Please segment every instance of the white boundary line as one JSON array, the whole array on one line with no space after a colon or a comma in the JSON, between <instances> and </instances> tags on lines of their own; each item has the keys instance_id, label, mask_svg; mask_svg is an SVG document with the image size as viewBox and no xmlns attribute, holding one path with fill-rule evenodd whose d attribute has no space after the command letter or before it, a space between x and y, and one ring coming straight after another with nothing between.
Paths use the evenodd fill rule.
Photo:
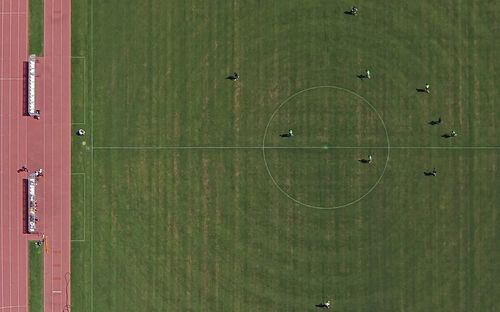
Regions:
<instances>
[{"instance_id":1,"label":"white boundary line","mask_svg":"<svg viewBox=\"0 0 500 312\"><path fill-rule=\"evenodd\" d=\"M27 14L27 12L0 12L0 15L18 15Z\"/></svg>"},{"instance_id":2,"label":"white boundary line","mask_svg":"<svg viewBox=\"0 0 500 312\"><path fill-rule=\"evenodd\" d=\"M90 0L90 24L91 28L90 37L90 60L91 64L90 83L90 93L92 109L90 111L90 118L91 140L91 183L91 230L92 232L90 240L90 270L91 274L90 279L91 288L90 297L91 308L90 311L93 312L94 311L93 306L94 283L93 260L93 252L94 230L93 224L94 222L94 218L93 214L94 210L94 192L93 188L94 182L94 174L93 170L94 166L94 141L93 120L93 116L94 86L93 87L94 58L94 0Z\"/></svg>"},{"instance_id":3,"label":"white boundary line","mask_svg":"<svg viewBox=\"0 0 500 312\"><path fill-rule=\"evenodd\" d=\"M383 146L264 146L266 147L258 146L96 146L91 149L98 150L181 150L185 149L189 150L204 149L217 149L221 150L228 149L226 150L237 149L257 149L261 150L264 149L268 150L275 149L293 149L297 150L304 149L320 149L324 150L331 149L388 149L392 150L411 149L420 149L424 150L428 149L445 150L488 150L493 150L500 149L500 146L389 146L391 147Z\"/></svg>"},{"instance_id":4,"label":"white boundary line","mask_svg":"<svg viewBox=\"0 0 500 312\"><path fill-rule=\"evenodd\" d=\"M84 183L83 190L83 222L83 239L71 239L71 242L85 242L86 240L86 174L84 173L72 173L72 176L83 176Z\"/></svg>"},{"instance_id":5,"label":"white boundary line","mask_svg":"<svg viewBox=\"0 0 500 312\"><path fill-rule=\"evenodd\" d=\"M77 125L86 124L86 99L85 95L86 91L86 57L84 56L72 56L71 59L83 59L83 81L82 85L83 91L82 95L83 107L83 122L72 122L72 125ZM73 63L72 66L73 68Z\"/></svg>"}]
</instances>

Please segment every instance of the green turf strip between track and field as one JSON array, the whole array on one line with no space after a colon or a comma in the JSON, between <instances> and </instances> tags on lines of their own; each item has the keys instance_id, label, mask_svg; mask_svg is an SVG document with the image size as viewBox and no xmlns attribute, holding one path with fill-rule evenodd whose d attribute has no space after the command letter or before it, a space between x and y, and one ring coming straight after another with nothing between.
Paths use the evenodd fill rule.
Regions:
<instances>
[{"instance_id":1,"label":"green turf strip between track and field","mask_svg":"<svg viewBox=\"0 0 500 312\"><path fill-rule=\"evenodd\" d=\"M92 186L91 167L91 142L92 138L91 127L91 103L86 102L90 98L89 91L90 55L90 1L86 0L72 0L72 123L72 131L73 135L80 128L87 130L87 135L83 137L73 136L72 145L72 238L71 299L71 310L86 312L93 310L91 297L92 293L92 264L90 244L92 238L91 221L92 214L91 195Z\"/></svg>"},{"instance_id":2,"label":"green turf strip between track and field","mask_svg":"<svg viewBox=\"0 0 500 312\"><path fill-rule=\"evenodd\" d=\"M72 210L71 233L71 237L72 241L80 242L84 242L86 237L85 234L85 227L86 219L85 202L86 184L85 186L86 179L85 174L73 174L72 177Z\"/></svg>"},{"instance_id":3,"label":"green turf strip between track and field","mask_svg":"<svg viewBox=\"0 0 500 312\"><path fill-rule=\"evenodd\" d=\"M73 121L87 130L87 137L73 137L73 173L85 173L85 242L72 243L72 312L142 309L150 311L314 311L321 300L333 299L334 309L347 311L495 311L499 276L497 243L500 198L496 190L500 164L498 149L470 149L474 147L500 146L497 122L499 118L496 60L495 12L481 9L496 5L490 0L480 6L474 1L403 1L396 6L389 0L358 2L359 16L343 14L353 3L346 1L255 1L147 0L138 2L73 0L73 55L85 57L88 82L83 90L88 103L85 110L75 101ZM295 204L276 188L265 169L260 148L265 128L278 105L297 91L320 85L333 85L356 91L375 107L386 124L391 147L388 166L378 186L359 203L334 211L318 211ZM300 198L321 204L354 198L376 180L367 170L379 175L385 155L374 146L351 153L333 149L313 151L295 149L266 152L267 161L280 186ZM308 146L326 141L326 145L386 144L381 130L367 110L344 107L321 114L322 98L304 98L303 106L286 106L266 143ZM278 134L292 127L297 135L292 141L280 142ZM374 163L364 166L356 160L373 153ZM224 78L236 70L242 76L237 83ZM459 133L457 138L445 139L440 136L453 129ZM422 172L437 167L438 177L426 177ZM417 92L427 81L431 86L431 94ZM371 80L356 78L370 68ZM427 121L442 117L440 126L430 126ZM161 147L203 147L207 149L161 149ZM80 65L75 66L72 77L82 77ZM74 216L82 216L80 204L73 207ZM350 101L333 95L332 103ZM215 149L221 147L255 147L251 149ZM73 80L73 88L80 88L79 80ZM124 151L113 147L136 147ZM73 185L82 187L80 177Z\"/></svg>"},{"instance_id":4,"label":"green turf strip between track and field","mask_svg":"<svg viewBox=\"0 0 500 312\"><path fill-rule=\"evenodd\" d=\"M86 88L86 61L85 57L78 56L76 57L72 57L71 65L72 71L72 77L71 75L72 83L71 97L72 101L72 109L73 123L77 123L83 125L85 124L86 96L85 98Z\"/></svg>"},{"instance_id":5,"label":"green turf strip between track and field","mask_svg":"<svg viewBox=\"0 0 500 312\"><path fill-rule=\"evenodd\" d=\"M29 312L43 312L43 288L44 290L43 265L44 261L43 260L43 247L37 246L34 241L30 241L29 244L29 288L28 292L29 296Z\"/></svg>"},{"instance_id":6,"label":"green turf strip between track and field","mask_svg":"<svg viewBox=\"0 0 500 312\"><path fill-rule=\"evenodd\" d=\"M43 55L44 26L44 0L29 0L29 53L37 55Z\"/></svg>"}]
</instances>

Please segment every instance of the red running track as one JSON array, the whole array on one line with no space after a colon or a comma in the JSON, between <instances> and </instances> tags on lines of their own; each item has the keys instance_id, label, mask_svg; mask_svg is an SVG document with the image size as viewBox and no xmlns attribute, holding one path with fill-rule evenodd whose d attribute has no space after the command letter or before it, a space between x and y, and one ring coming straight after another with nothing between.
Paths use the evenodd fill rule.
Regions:
<instances>
[{"instance_id":1,"label":"red running track","mask_svg":"<svg viewBox=\"0 0 500 312\"><path fill-rule=\"evenodd\" d=\"M0 7L0 245L0 312L28 312L28 264L27 243L28 239L38 239L43 233L47 238L47 247L44 257L44 311L69 311L70 301L70 276L71 234L70 230L71 212L70 198L71 186L71 99L70 95L71 69L71 0L44 0L44 54L37 65L36 97L37 109L41 109L41 119L37 120L23 115L23 96L24 92L23 77L23 64L28 58L27 42L28 34L28 0L0 0ZM17 169L24 165L30 170L43 168L44 174L37 186L38 215L40 220L38 224L39 235L31 235L23 234L24 224L24 212L22 179L26 177L26 173L17 173Z\"/></svg>"},{"instance_id":2,"label":"red running track","mask_svg":"<svg viewBox=\"0 0 500 312\"><path fill-rule=\"evenodd\" d=\"M28 285L27 264L27 237L23 233L23 195L22 176L15 171L27 162L27 137L28 119L22 116L23 108L23 64L27 56L27 1L1 0L0 5L0 308L5 311L27 312L27 289Z\"/></svg>"}]
</instances>

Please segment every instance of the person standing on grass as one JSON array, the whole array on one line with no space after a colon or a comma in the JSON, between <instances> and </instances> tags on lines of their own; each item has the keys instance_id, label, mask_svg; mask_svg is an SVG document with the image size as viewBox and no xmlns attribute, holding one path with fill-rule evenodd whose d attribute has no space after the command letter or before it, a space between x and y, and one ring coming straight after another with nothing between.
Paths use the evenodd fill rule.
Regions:
<instances>
[{"instance_id":1,"label":"person standing on grass","mask_svg":"<svg viewBox=\"0 0 500 312\"><path fill-rule=\"evenodd\" d=\"M433 168L432 173L431 171L432 176L437 176L437 172L436 168Z\"/></svg>"},{"instance_id":2,"label":"person standing on grass","mask_svg":"<svg viewBox=\"0 0 500 312\"><path fill-rule=\"evenodd\" d=\"M425 85L424 91L425 90L426 93L430 94L430 86L427 82Z\"/></svg>"},{"instance_id":3,"label":"person standing on grass","mask_svg":"<svg viewBox=\"0 0 500 312\"><path fill-rule=\"evenodd\" d=\"M456 137L457 135L457 134L453 129L450 133L451 138L452 137Z\"/></svg>"},{"instance_id":4,"label":"person standing on grass","mask_svg":"<svg viewBox=\"0 0 500 312\"><path fill-rule=\"evenodd\" d=\"M289 137L293 137L294 136L293 131L292 129L289 129L288 134Z\"/></svg>"},{"instance_id":5,"label":"person standing on grass","mask_svg":"<svg viewBox=\"0 0 500 312\"><path fill-rule=\"evenodd\" d=\"M358 14L358 8L355 6L354 5L351 9L351 14L355 16L359 15Z\"/></svg>"},{"instance_id":6,"label":"person standing on grass","mask_svg":"<svg viewBox=\"0 0 500 312\"><path fill-rule=\"evenodd\" d=\"M372 155L368 155L368 163L371 163L373 158L372 159Z\"/></svg>"},{"instance_id":7,"label":"person standing on grass","mask_svg":"<svg viewBox=\"0 0 500 312\"><path fill-rule=\"evenodd\" d=\"M366 78L371 79L371 77L370 72L367 68L365 72L366 74L366 76L365 74Z\"/></svg>"}]
</instances>

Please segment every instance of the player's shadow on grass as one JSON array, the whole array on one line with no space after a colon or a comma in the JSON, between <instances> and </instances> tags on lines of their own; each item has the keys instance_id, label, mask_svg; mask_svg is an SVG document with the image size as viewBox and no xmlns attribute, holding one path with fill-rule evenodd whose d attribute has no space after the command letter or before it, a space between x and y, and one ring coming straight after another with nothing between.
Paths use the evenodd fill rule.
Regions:
<instances>
[{"instance_id":1,"label":"player's shadow on grass","mask_svg":"<svg viewBox=\"0 0 500 312\"><path fill-rule=\"evenodd\" d=\"M229 77L228 75L225 79L233 81L237 80L237 78L235 76L231 75Z\"/></svg>"},{"instance_id":2,"label":"player's shadow on grass","mask_svg":"<svg viewBox=\"0 0 500 312\"><path fill-rule=\"evenodd\" d=\"M424 172L424 175L427 176L435 176L435 173L433 172Z\"/></svg>"},{"instance_id":3,"label":"player's shadow on grass","mask_svg":"<svg viewBox=\"0 0 500 312\"><path fill-rule=\"evenodd\" d=\"M421 88L417 88L416 91L419 92L425 92L423 93L428 92L426 90Z\"/></svg>"},{"instance_id":4,"label":"player's shadow on grass","mask_svg":"<svg viewBox=\"0 0 500 312\"><path fill-rule=\"evenodd\" d=\"M367 164L371 162L367 159L358 159L359 162L365 164Z\"/></svg>"},{"instance_id":5,"label":"player's shadow on grass","mask_svg":"<svg viewBox=\"0 0 500 312\"><path fill-rule=\"evenodd\" d=\"M450 134L446 133L444 134L440 137L447 138L451 138L452 136Z\"/></svg>"},{"instance_id":6,"label":"player's shadow on grass","mask_svg":"<svg viewBox=\"0 0 500 312\"><path fill-rule=\"evenodd\" d=\"M354 15L352 16L356 15L351 11L344 11L344 14L349 15Z\"/></svg>"},{"instance_id":7,"label":"player's shadow on grass","mask_svg":"<svg viewBox=\"0 0 500 312\"><path fill-rule=\"evenodd\" d=\"M324 303L321 303L314 305L319 308L328 308L328 306Z\"/></svg>"},{"instance_id":8,"label":"player's shadow on grass","mask_svg":"<svg viewBox=\"0 0 500 312\"><path fill-rule=\"evenodd\" d=\"M437 119L439 120L432 120L427 123L430 125L437 125L441 124L441 119Z\"/></svg>"},{"instance_id":9,"label":"player's shadow on grass","mask_svg":"<svg viewBox=\"0 0 500 312\"><path fill-rule=\"evenodd\" d=\"M361 80L369 78L365 75L361 74L356 76L358 77L356 78L359 78Z\"/></svg>"},{"instance_id":10,"label":"player's shadow on grass","mask_svg":"<svg viewBox=\"0 0 500 312\"><path fill-rule=\"evenodd\" d=\"M283 138L289 138L293 136L289 133L285 133L278 135Z\"/></svg>"}]
</instances>

